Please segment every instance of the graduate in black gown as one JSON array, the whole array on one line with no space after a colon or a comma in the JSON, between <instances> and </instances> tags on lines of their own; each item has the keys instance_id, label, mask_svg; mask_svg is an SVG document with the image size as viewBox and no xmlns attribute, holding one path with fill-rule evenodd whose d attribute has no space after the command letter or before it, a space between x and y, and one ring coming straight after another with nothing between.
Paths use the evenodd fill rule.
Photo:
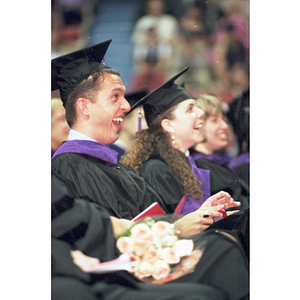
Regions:
<instances>
[{"instance_id":1,"label":"graduate in black gown","mask_svg":"<svg viewBox=\"0 0 300 300\"><path fill-rule=\"evenodd\" d=\"M217 97L210 95L202 95L196 99L197 107L204 111L205 115L203 118L203 127L202 127L204 139L203 141L195 145L190 151L192 156L196 163L197 167L205 169L210 171L210 187L211 193L215 193L220 190L224 190L231 194L234 199L239 200L242 204L241 208L246 210L249 206L249 202L250 190L248 184L234 171L227 167L222 160L222 156L218 151L227 146L228 142L227 135L228 126L223 114L222 103Z\"/></svg>"},{"instance_id":2,"label":"graduate in black gown","mask_svg":"<svg viewBox=\"0 0 300 300\"><path fill-rule=\"evenodd\" d=\"M151 204L156 201L164 208L157 194L138 176L123 166L117 164L118 154L107 145L117 140L121 122L125 112L129 110L130 106L124 97L125 88L117 72L103 64L102 60L111 41L107 41L84 50L75 52L52 60L52 90L59 89L66 112L66 118L71 129L69 134L68 141L62 144L56 152L52 159L52 169L72 181L79 195L89 197L107 209L112 216L131 219ZM103 87L98 94L99 83ZM103 98L103 104L97 103Z\"/></svg>"},{"instance_id":3,"label":"graduate in black gown","mask_svg":"<svg viewBox=\"0 0 300 300\"><path fill-rule=\"evenodd\" d=\"M166 284L158 285L144 283L138 280L131 274L125 271L120 271L98 275L83 272L81 268L82 264L74 259L74 251L95 259L95 263L110 261L118 256L114 234L118 232L118 228L111 223L111 218L103 208L90 199L81 199L75 194L73 183L52 171L52 293L52 300L70 299L75 300L91 300L100 299L107 300L138 299L149 300L156 299L167 300L186 299L195 300L199 299L206 300L249 299L249 292L248 263L244 253L234 237L218 230L213 230L201 234L206 243L205 251L196 268L193 272Z\"/></svg>"},{"instance_id":4,"label":"graduate in black gown","mask_svg":"<svg viewBox=\"0 0 300 300\"><path fill-rule=\"evenodd\" d=\"M226 115L228 119L231 123L233 127L235 133L237 137L238 144L240 152L238 156L234 161L230 163L229 167L237 172L241 178L245 181L250 185L249 177L250 175L250 92L249 87L244 89L242 94L231 102L229 106L229 110Z\"/></svg>"}]
</instances>

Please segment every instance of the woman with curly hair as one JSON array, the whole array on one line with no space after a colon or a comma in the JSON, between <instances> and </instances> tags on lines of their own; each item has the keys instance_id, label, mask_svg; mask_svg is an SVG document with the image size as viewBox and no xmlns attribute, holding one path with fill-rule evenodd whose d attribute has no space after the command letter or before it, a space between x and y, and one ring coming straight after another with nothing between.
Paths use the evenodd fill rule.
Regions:
<instances>
[{"instance_id":1,"label":"woman with curly hair","mask_svg":"<svg viewBox=\"0 0 300 300\"><path fill-rule=\"evenodd\" d=\"M134 143L121 160L122 165L123 164L144 178L163 200L170 214L174 212L184 215L194 212L200 217L200 221L208 227L211 224L206 224L208 218L202 218L209 216L214 217L217 209L218 205L225 204L225 208L239 206L240 202L234 201L228 193L222 191L210 197L210 176L209 171L197 168L192 158L188 153L188 149L203 140L201 128L202 124L203 111L197 108L195 98L182 87L175 84L174 81L189 69L185 68L179 73L161 86L133 105L131 111L137 107L143 105L148 128L138 132ZM231 198L230 202L227 198Z\"/></svg>"}]
</instances>

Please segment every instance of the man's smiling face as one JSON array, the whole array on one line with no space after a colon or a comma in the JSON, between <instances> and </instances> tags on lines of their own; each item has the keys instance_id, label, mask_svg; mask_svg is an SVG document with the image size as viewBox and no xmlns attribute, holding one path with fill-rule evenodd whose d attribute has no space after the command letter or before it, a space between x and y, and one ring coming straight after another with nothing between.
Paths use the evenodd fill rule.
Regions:
<instances>
[{"instance_id":1,"label":"man's smiling face","mask_svg":"<svg viewBox=\"0 0 300 300\"><path fill-rule=\"evenodd\" d=\"M100 83L101 89L97 94L94 102L89 102L90 112L89 124L93 129L93 138L97 141L105 145L110 144L114 142L118 139L118 133L120 129L120 125L119 124L123 119L125 113L130 110L130 106L124 97L126 89L121 79L118 75L110 74L106 73L102 82Z\"/></svg>"}]
</instances>

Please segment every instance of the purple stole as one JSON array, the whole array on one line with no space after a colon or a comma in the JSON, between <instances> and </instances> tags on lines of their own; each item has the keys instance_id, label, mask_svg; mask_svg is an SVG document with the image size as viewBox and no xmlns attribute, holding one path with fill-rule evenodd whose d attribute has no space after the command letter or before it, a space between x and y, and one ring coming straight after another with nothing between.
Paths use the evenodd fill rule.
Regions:
<instances>
[{"instance_id":1,"label":"purple stole","mask_svg":"<svg viewBox=\"0 0 300 300\"><path fill-rule=\"evenodd\" d=\"M233 170L234 169L239 166L245 164L249 164L250 162L250 156L249 152L244 152L246 153L243 153L231 161L230 165L229 163L229 168Z\"/></svg>"},{"instance_id":2,"label":"purple stole","mask_svg":"<svg viewBox=\"0 0 300 300\"><path fill-rule=\"evenodd\" d=\"M201 187L201 191L205 193L204 194L203 198L199 200L195 200L195 198L191 196L190 195L187 199L184 195L183 197L180 201L174 213L177 214L185 215L194 211L198 209L210 196L210 172L209 170L201 169L196 166L195 162L191 156L189 155L188 157L192 170L193 173L196 177L202 184Z\"/></svg>"},{"instance_id":3,"label":"purple stole","mask_svg":"<svg viewBox=\"0 0 300 300\"><path fill-rule=\"evenodd\" d=\"M194 161L196 161L199 159L204 159L215 162L216 163L220 165L227 166L231 160L231 159L228 155L224 155L217 153L209 154L205 154L200 152L196 152L192 154Z\"/></svg>"},{"instance_id":4,"label":"purple stole","mask_svg":"<svg viewBox=\"0 0 300 300\"><path fill-rule=\"evenodd\" d=\"M75 153L84 154L96 157L113 164L116 164L118 160L118 153L112 149L107 146L106 146L95 141L87 140L69 140L61 145L54 154L52 158L53 159L54 159L59 155L66 153Z\"/></svg>"}]
</instances>

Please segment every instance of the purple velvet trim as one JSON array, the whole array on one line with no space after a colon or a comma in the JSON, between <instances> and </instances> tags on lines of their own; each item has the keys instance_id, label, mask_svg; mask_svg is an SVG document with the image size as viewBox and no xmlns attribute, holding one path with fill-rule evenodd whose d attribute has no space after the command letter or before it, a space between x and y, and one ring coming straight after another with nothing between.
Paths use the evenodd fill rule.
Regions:
<instances>
[{"instance_id":1,"label":"purple velvet trim","mask_svg":"<svg viewBox=\"0 0 300 300\"><path fill-rule=\"evenodd\" d=\"M195 198L191 196L190 196L186 199L185 203L181 212L182 215L185 215L198 209L210 196L210 171L208 170L197 168L197 167L192 157L189 154L188 158L191 165L192 171L196 176L198 180L202 182L201 191L203 191L204 195L202 199L200 200L195 200Z\"/></svg>"},{"instance_id":2,"label":"purple velvet trim","mask_svg":"<svg viewBox=\"0 0 300 300\"><path fill-rule=\"evenodd\" d=\"M209 154L199 153L201 152L197 152L193 154L192 155L192 156L195 161L199 159L206 159L214 162L220 165L228 165L231 159L228 155L222 155L218 153Z\"/></svg>"},{"instance_id":3,"label":"purple velvet trim","mask_svg":"<svg viewBox=\"0 0 300 300\"><path fill-rule=\"evenodd\" d=\"M229 165L229 168L232 169L233 169L242 164L249 164L250 162L250 157L249 152L244 152L246 153L243 153L233 160L232 161Z\"/></svg>"},{"instance_id":4,"label":"purple velvet trim","mask_svg":"<svg viewBox=\"0 0 300 300\"><path fill-rule=\"evenodd\" d=\"M59 155L66 153L74 153L85 154L99 158L105 161L112 162L110 163L116 164L118 160L118 153L112 149L107 146L106 146L95 141L85 140L69 140L61 145L57 151L54 154L52 158L53 159Z\"/></svg>"}]
</instances>

